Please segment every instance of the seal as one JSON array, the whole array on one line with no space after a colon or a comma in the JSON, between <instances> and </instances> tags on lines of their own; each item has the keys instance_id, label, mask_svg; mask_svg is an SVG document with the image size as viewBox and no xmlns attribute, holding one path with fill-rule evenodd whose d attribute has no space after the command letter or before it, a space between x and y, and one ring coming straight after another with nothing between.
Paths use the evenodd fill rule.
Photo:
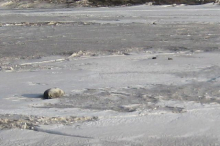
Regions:
<instances>
[{"instance_id":1,"label":"seal","mask_svg":"<svg viewBox=\"0 0 220 146\"><path fill-rule=\"evenodd\" d=\"M63 90L59 88L49 88L51 89L47 89L44 93L43 98L46 99L60 98L61 97L65 94Z\"/></svg>"}]
</instances>

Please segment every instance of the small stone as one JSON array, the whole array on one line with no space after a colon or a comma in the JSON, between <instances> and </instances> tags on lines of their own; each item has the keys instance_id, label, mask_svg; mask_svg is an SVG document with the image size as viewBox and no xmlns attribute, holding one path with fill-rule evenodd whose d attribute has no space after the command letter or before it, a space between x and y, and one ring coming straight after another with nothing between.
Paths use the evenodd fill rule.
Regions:
<instances>
[{"instance_id":1,"label":"small stone","mask_svg":"<svg viewBox=\"0 0 220 146\"><path fill-rule=\"evenodd\" d=\"M74 53L70 56L67 58L76 57L80 57L86 55L86 52L84 52L80 50L79 52Z\"/></svg>"},{"instance_id":2,"label":"small stone","mask_svg":"<svg viewBox=\"0 0 220 146\"><path fill-rule=\"evenodd\" d=\"M168 60L173 60L173 58L168 58Z\"/></svg>"},{"instance_id":3,"label":"small stone","mask_svg":"<svg viewBox=\"0 0 220 146\"><path fill-rule=\"evenodd\" d=\"M124 52L123 55L131 55L128 53Z\"/></svg>"},{"instance_id":4,"label":"small stone","mask_svg":"<svg viewBox=\"0 0 220 146\"><path fill-rule=\"evenodd\" d=\"M21 123L21 129L27 129L27 126L26 121L25 123Z\"/></svg>"},{"instance_id":5,"label":"small stone","mask_svg":"<svg viewBox=\"0 0 220 146\"><path fill-rule=\"evenodd\" d=\"M46 99L60 98L61 97L64 95L64 91L59 88L51 88L47 90L44 92L44 94L43 98Z\"/></svg>"},{"instance_id":6,"label":"small stone","mask_svg":"<svg viewBox=\"0 0 220 146\"><path fill-rule=\"evenodd\" d=\"M52 21L47 24L49 25L55 25L57 23L53 21Z\"/></svg>"},{"instance_id":7,"label":"small stone","mask_svg":"<svg viewBox=\"0 0 220 146\"><path fill-rule=\"evenodd\" d=\"M12 71L15 70L11 67L8 67L4 70L8 71Z\"/></svg>"},{"instance_id":8,"label":"small stone","mask_svg":"<svg viewBox=\"0 0 220 146\"><path fill-rule=\"evenodd\" d=\"M158 59L156 57L152 57L152 59Z\"/></svg>"},{"instance_id":9,"label":"small stone","mask_svg":"<svg viewBox=\"0 0 220 146\"><path fill-rule=\"evenodd\" d=\"M153 2L147 2L146 5L151 6L153 5Z\"/></svg>"}]
</instances>

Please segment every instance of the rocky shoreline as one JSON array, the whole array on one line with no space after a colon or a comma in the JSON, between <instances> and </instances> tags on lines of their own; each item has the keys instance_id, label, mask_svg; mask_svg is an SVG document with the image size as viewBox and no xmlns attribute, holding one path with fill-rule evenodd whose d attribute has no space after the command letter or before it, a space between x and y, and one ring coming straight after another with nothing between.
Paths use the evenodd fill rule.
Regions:
<instances>
[{"instance_id":1,"label":"rocky shoreline","mask_svg":"<svg viewBox=\"0 0 220 146\"><path fill-rule=\"evenodd\" d=\"M0 3L0 8L19 9L41 8L62 8L81 7L105 7L124 6L128 6L144 4L151 5L171 5L176 6L177 4L194 5L199 5L208 3L219 4L219 1L217 0L194 0L190 1L182 0L153 0L155 1L149 0L24 0L26 1L20 0L1 0Z\"/></svg>"}]
</instances>

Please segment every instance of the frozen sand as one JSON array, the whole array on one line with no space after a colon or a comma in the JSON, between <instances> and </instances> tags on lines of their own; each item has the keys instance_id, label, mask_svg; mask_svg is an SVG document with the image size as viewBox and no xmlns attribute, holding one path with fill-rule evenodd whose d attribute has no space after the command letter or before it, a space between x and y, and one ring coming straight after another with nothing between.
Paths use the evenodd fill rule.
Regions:
<instances>
[{"instance_id":1,"label":"frozen sand","mask_svg":"<svg viewBox=\"0 0 220 146\"><path fill-rule=\"evenodd\" d=\"M29 64L26 68L22 68L9 72L2 71L0 74L1 86L1 104L0 114L4 115L9 113L12 117L22 115L44 117L63 117L64 121L60 120L54 123L47 122L46 120L36 124L37 120L32 121L34 125L32 129L21 130L17 129L5 130L1 130L0 135L1 141L1 145L17 145L21 144L32 145L85 145L89 144L94 145L197 145L219 145L219 140L220 132L217 127L220 126L219 121L220 108L219 104L219 65L220 59L217 53L197 53L181 52L177 53L163 52L159 53L145 52L136 54L126 55L96 56L94 57L86 56L67 58L60 56L43 58L36 61L23 61L17 62L17 66L24 64ZM39 98L45 89L50 87L60 87L66 91L66 97L61 99L43 100ZM71 116L80 117L94 117L93 121L77 122L65 122L65 117ZM174 59L168 61L168 56ZM27 117L20 117L20 119L27 119ZM153 56L157 56L157 59L152 59Z\"/></svg>"},{"instance_id":2,"label":"frozen sand","mask_svg":"<svg viewBox=\"0 0 220 146\"><path fill-rule=\"evenodd\" d=\"M187 145L220 145L219 114L219 99L220 95L219 88L220 69L219 46L219 31L220 13L219 6L209 4L200 6L179 6L175 7L167 6L140 6L120 8L83 8L59 10L1 10L0 17L1 44L0 99L0 115L1 119L0 145L43 145L110 145L150 145L154 146ZM44 100L40 98L45 90L52 87L58 87L66 91L66 97L61 99ZM54 54L63 54L67 55L80 50L85 50L84 54L79 53L72 56L54 56Z\"/></svg>"}]
</instances>

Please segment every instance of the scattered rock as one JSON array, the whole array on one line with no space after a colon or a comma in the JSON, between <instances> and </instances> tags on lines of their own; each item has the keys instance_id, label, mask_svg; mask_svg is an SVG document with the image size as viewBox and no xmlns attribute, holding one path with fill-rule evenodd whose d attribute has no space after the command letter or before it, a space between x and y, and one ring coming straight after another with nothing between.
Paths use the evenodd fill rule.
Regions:
<instances>
[{"instance_id":1,"label":"scattered rock","mask_svg":"<svg viewBox=\"0 0 220 146\"><path fill-rule=\"evenodd\" d=\"M5 71L11 71L15 70L11 67L7 67L6 69L5 67Z\"/></svg>"},{"instance_id":2,"label":"scattered rock","mask_svg":"<svg viewBox=\"0 0 220 146\"><path fill-rule=\"evenodd\" d=\"M176 7L178 5L176 4L172 4L172 7Z\"/></svg>"},{"instance_id":3,"label":"scattered rock","mask_svg":"<svg viewBox=\"0 0 220 146\"><path fill-rule=\"evenodd\" d=\"M168 60L172 60L174 59L169 57Z\"/></svg>"},{"instance_id":4,"label":"scattered rock","mask_svg":"<svg viewBox=\"0 0 220 146\"><path fill-rule=\"evenodd\" d=\"M52 21L47 24L49 25L55 25L57 23L53 21Z\"/></svg>"},{"instance_id":5,"label":"scattered rock","mask_svg":"<svg viewBox=\"0 0 220 146\"><path fill-rule=\"evenodd\" d=\"M59 88L51 88L47 90L44 92L44 94L43 98L46 99L60 98L61 97L64 95L64 91Z\"/></svg>"},{"instance_id":6,"label":"scattered rock","mask_svg":"<svg viewBox=\"0 0 220 146\"><path fill-rule=\"evenodd\" d=\"M220 0L217 0L213 3L216 4L214 3L219 4L220 4Z\"/></svg>"},{"instance_id":7,"label":"scattered rock","mask_svg":"<svg viewBox=\"0 0 220 146\"><path fill-rule=\"evenodd\" d=\"M152 57L152 59L157 59L157 57Z\"/></svg>"},{"instance_id":8,"label":"scattered rock","mask_svg":"<svg viewBox=\"0 0 220 146\"><path fill-rule=\"evenodd\" d=\"M95 56L95 55L89 52L79 50L81 51L74 53L70 56L68 58L75 57L88 56L92 56L90 55L94 56Z\"/></svg>"},{"instance_id":9,"label":"scattered rock","mask_svg":"<svg viewBox=\"0 0 220 146\"><path fill-rule=\"evenodd\" d=\"M79 57L83 55L83 51L79 51L79 52L74 53L70 56L68 57Z\"/></svg>"},{"instance_id":10,"label":"scattered rock","mask_svg":"<svg viewBox=\"0 0 220 146\"><path fill-rule=\"evenodd\" d=\"M23 129L34 130L40 125L60 124L66 125L70 125L77 122L81 122L88 121L96 120L99 118L97 117L77 117L73 116L65 117L49 117L37 116L29 115L31 116L12 114L13 115L5 114L0 114L0 130L5 129L9 129L16 128Z\"/></svg>"},{"instance_id":11,"label":"scattered rock","mask_svg":"<svg viewBox=\"0 0 220 146\"><path fill-rule=\"evenodd\" d=\"M149 2L145 3L146 5L151 6L153 5L153 2Z\"/></svg>"},{"instance_id":12,"label":"scattered rock","mask_svg":"<svg viewBox=\"0 0 220 146\"><path fill-rule=\"evenodd\" d=\"M123 55L131 55L128 53L124 52Z\"/></svg>"}]
</instances>

